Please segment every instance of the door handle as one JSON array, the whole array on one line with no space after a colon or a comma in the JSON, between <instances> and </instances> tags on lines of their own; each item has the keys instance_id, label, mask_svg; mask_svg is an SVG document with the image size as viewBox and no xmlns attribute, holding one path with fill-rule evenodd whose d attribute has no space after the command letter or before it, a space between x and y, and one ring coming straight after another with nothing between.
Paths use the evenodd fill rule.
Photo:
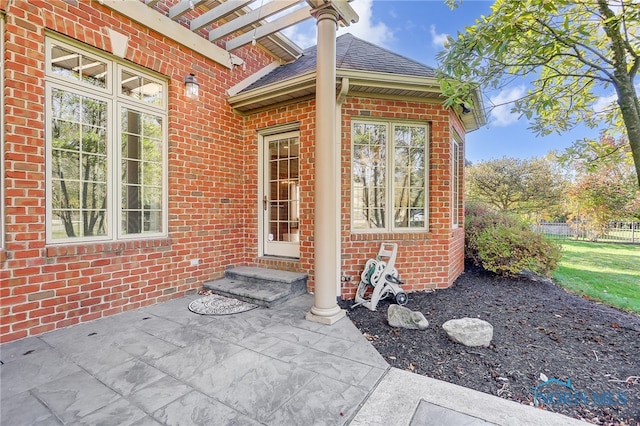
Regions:
<instances>
[{"instance_id":1,"label":"door handle","mask_svg":"<svg viewBox=\"0 0 640 426\"><path fill-rule=\"evenodd\" d=\"M268 207L268 203L269 203L266 194L263 198L263 207L264 211L266 211Z\"/></svg>"}]
</instances>

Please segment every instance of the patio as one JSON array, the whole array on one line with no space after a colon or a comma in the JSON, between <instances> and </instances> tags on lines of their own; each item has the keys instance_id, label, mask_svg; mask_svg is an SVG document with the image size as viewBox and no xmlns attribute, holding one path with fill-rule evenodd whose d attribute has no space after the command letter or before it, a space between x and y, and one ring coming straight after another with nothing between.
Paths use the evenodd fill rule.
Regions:
<instances>
[{"instance_id":1,"label":"patio","mask_svg":"<svg viewBox=\"0 0 640 426\"><path fill-rule=\"evenodd\" d=\"M186 297L35 337L6 344L1 347L2 424L84 424L135 425L154 424L341 424L351 417L389 367L348 319L330 326L303 320L313 301L311 295L304 295L273 309L260 308L231 316L203 316L188 312L187 305L199 295Z\"/></svg>"},{"instance_id":2,"label":"patio","mask_svg":"<svg viewBox=\"0 0 640 426\"><path fill-rule=\"evenodd\" d=\"M0 423L13 426L69 424L78 425L247 425L256 424L279 425L413 425L426 424L436 419L445 423L478 425L495 424L581 424L571 419L444 382L389 367L386 362L347 318L331 326L303 320L314 298L307 293L272 309L260 308L230 316L201 316L188 311L187 305L199 296L193 295L0 346L1 412Z\"/></svg>"}]
</instances>

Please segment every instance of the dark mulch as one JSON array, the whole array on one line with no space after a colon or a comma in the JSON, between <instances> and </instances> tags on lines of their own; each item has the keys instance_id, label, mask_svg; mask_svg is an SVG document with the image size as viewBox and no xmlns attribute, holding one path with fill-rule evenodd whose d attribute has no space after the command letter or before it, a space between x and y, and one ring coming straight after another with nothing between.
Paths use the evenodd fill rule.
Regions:
<instances>
[{"instance_id":1,"label":"dark mulch","mask_svg":"<svg viewBox=\"0 0 640 426\"><path fill-rule=\"evenodd\" d=\"M410 294L407 308L423 313L430 323L426 331L393 328L388 325L386 315L390 302L382 300L375 313L362 306L346 311L353 322L392 366L533 406L533 388L542 383L540 374L566 382L570 378L574 391L553 383L540 389L549 397L555 396L556 403L543 403L541 408L598 424L640 425L640 317L570 294L549 281L528 277L509 279L499 277L467 264L466 272L448 289ZM491 346L470 348L450 341L441 327L446 320L464 317L476 317L490 322L495 329ZM342 301L341 306L347 309L353 301Z\"/></svg>"}]
</instances>

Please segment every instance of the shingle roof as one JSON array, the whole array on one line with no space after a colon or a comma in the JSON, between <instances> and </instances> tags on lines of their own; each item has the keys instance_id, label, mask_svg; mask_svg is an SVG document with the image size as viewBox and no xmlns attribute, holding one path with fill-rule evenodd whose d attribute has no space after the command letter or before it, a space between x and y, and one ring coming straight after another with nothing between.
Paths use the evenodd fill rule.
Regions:
<instances>
[{"instance_id":1,"label":"shingle roof","mask_svg":"<svg viewBox=\"0 0 640 426\"><path fill-rule=\"evenodd\" d=\"M336 69L343 69L425 77L435 77L435 70L423 64L385 49L346 33L336 39ZM316 45L305 50L299 58L292 62L281 66L244 89L244 92L299 76L314 71L316 67Z\"/></svg>"}]
</instances>

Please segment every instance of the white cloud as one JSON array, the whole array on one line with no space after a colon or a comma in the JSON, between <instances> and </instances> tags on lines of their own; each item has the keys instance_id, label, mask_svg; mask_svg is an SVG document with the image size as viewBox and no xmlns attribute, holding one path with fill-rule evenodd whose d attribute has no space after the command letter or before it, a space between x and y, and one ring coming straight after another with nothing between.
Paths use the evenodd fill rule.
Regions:
<instances>
[{"instance_id":1,"label":"white cloud","mask_svg":"<svg viewBox=\"0 0 640 426\"><path fill-rule=\"evenodd\" d=\"M614 92L610 94L605 96L600 96L594 103L592 107L595 112L598 113L604 112L613 108L619 106L615 104L618 98L617 94ZM640 80L635 86L636 92L640 92Z\"/></svg>"},{"instance_id":2,"label":"white cloud","mask_svg":"<svg viewBox=\"0 0 640 426\"><path fill-rule=\"evenodd\" d=\"M610 109L612 105L611 104L616 101L618 95L614 94L606 96L602 96L597 99L593 105L593 109L596 113L600 113Z\"/></svg>"},{"instance_id":3,"label":"white cloud","mask_svg":"<svg viewBox=\"0 0 640 426\"><path fill-rule=\"evenodd\" d=\"M504 90L490 98L490 105L493 107L491 111L491 123L500 127L506 127L518 121L519 115L511 112L512 102L522 97L526 92L525 86L522 85Z\"/></svg>"},{"instance_id":4,"label":"white cloud","mask_svg":"<svg viewBox=\"0 0 640 426\"><path fill-rule=\"evenodd\" d=\"M281 32L296 44L302 48L305 49L316 44L317 40L317 36L315 19L311 19L294 26L285 29Z\"/></svg>"},{"instance_id":5,"label":"white cloud","mask_svg":"<svg viewBox=\"0 0 640 426\"><path fill-rule=\"evenodd\" d=\"M436 30L436 26L432 24L430 27L430 32L432 39L432 44L434 47L443 48L448 37L448 34L444 33L437 34Z\"/></svg>"},{"instance_id":6,"label":"white cloud","mask_svg":"<svg viewBox=\"0 0 640 426\"><path fill-rule=\"evenodd\" d=\"M339 29L338 34L350 33L357 37L382 47L389 47L394 39L393 31L383 22L374 19L372 10L373 4L373 0L361 0L350 3L350 4L359 16L359 22L348 27Z\"/></svg>"},{"instance_id":7,"label":"white cloud","mask_svg":"<svg viewBox=\"0 0 640 426\"><path fill-rule=\"evenodd\" d=\"M608 5L613 12L617 15L620 15L623 11L623 1L621 0L610 0ZM632 0L631 4L640 4L640 1L636 0ZM630 4L627 3L626 7L630 7Z\"/></svg>"},{"instance_id":8,"label":"white cloud","mask_svg":"<svg viewBox=\"0 0 640 426\"><path fill-rule=\"evenodd\" d=\"M373 8L373 0L361 0L350 3L350 4L359 16L359 22L338 30L338 36L347 32L357 37L383 47L389 47L394 39L393 31L383 22L379 21L373 17L372 6ZM283 30L283 34L301 47L306 48L317 44L317 38L315 20L311 19L295 26Z\"/></svg>"}]
</instances>

